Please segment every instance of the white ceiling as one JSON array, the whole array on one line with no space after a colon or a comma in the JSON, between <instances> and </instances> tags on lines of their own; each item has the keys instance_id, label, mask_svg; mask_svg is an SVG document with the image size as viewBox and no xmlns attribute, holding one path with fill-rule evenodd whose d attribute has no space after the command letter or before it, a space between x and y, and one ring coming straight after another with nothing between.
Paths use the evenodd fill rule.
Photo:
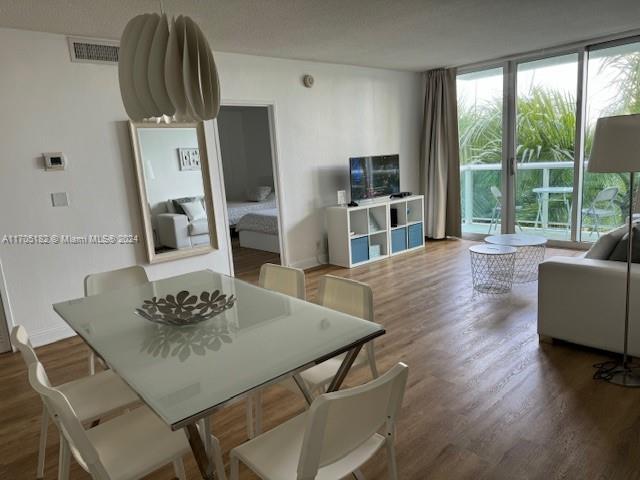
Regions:
<instances>
[{"instance_id":1,"label":"white ceiling","mask_svg":"<svg viewBox=\"0 0 640 480\"><path fill-rule=\"evenodd\" d=\"M163 0L167 14L189 14L199 23L209 38L214 51L220 51L419 71L435 67L460 65L640 28L640 0ZM160 0L0 0L0 27L118 39L128 19L137 14L159 10Z\"/></svg>"}]
</instances>

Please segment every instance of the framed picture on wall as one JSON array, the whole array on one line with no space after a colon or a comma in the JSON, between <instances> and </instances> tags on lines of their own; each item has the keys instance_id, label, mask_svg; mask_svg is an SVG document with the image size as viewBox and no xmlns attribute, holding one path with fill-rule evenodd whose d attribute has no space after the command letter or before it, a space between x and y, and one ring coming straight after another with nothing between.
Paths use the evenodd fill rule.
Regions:
<instances>
[{"instance_id":1,"label":"framed picture on wall","mask_svg":"<svg viewBox=\"0 0 640 480\"><path fill-rule=\"evenodd\" d=\"M200 153L198 148L178 148L179 166L180 171L188 171L201 170L201 166Z\"/></svg>"}]
</instances>

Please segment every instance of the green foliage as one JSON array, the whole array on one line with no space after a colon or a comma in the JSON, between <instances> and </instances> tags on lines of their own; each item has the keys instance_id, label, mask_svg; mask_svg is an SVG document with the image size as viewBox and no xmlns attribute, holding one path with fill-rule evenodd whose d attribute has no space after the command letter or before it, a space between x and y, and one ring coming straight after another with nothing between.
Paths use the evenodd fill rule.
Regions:
<instances>
[{"instance_id":1,"label":"green foliage","mask_svg":"<svg viewBox=\"0 0 640 480\"><path fill-rule=\"evenodd\" d=\"M608 115L619 115L640 113L640 52L632 52L608 57L602 64L599 71L611 70L616 72L613 80L611 84L614 94L611 99L610 109L605 113Z\"/></svg>"},{"instance_id":2,"label":"green foliage","mask_svg":"<svg viewBox=\"0 0 640 480\"><path fill-rule=\"evenodd\" d=\"M535 87L525 94L520 93L517 103L517 138L516 159L520 163L575 161L576 101L571 93L547 88ZM483 103L470 106L461 102L458 107L461 164L500 164L502 160L502 98L495 98ZM517 178L517 189L518 221L531 226L537 217L538 199L533 189L543 185L543 170L519 170ZM616 77L619 86L627 85L626 90L620 90L615 113L630 112L636 107L640 112L640 54L637 54L632 68L626 55L624 59L608 60L619 68L624 66L627 70ZM473 218L490 218L496 202L489 189L493 185L500 187L500 171L474 171L473 176ZM617 203L624 207L626 193L628 189L628 176L616 174L585 174L583 189L583 206L588 208L599 191L608 186L616 186L619 190ZM550 186L572 186L574 173L572 167L550 170ZM561 198L550 198L550 223L562 224L568 221L566 208ZM592 132L589 128L585 137L586 151L590 151ZM462 186L462 199L465 193L464 172ZM621 222L623 214L619 214L616 222ZM466 207L463 200L463 215ZM585 219L587 225L591 220Z\"/></svg>"}]
</instances>

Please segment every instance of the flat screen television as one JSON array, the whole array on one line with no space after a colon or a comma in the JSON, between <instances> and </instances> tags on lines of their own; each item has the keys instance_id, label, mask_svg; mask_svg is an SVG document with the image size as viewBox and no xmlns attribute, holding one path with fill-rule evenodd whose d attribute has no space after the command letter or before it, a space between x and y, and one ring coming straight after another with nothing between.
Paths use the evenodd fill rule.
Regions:
<instances>
[{"instance_id":1,"label":"flat screen television","mask_svg":"<svg viewBox=\"0 0 640 480\"><path fill-rule=\"evenodd\" d=\"M359 157L354 157L350 158L350 170L351 200L354 201L373 198L383 196L387 196L400 191L399 159L399 155L386 155Z\"/></svg>"}]
</instances>

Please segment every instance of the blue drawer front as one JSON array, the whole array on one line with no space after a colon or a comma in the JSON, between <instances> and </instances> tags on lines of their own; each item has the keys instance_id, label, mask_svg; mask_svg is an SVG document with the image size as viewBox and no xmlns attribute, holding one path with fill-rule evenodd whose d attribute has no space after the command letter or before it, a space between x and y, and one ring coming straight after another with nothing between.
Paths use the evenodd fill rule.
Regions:
<instances>
[{"instance_id":1,"label":"blue drawer front","mask_svg":"<svg viewBox=\"0 0 640 480\"><path fill-rule=\"evenodd\" d=\"M352 239L351 242L351 253L352 263L358 263L369 259L369 252L368 237L360 237L362 238Z\"/></svg>"},{"instance_id":2,"label":"blue drawer front","mask_svg":"<svg viewBox=\"0 0 640 480\"><path fill-rule=\"evenodd\" d=\"M392 251L393 253L401 251L406 249L407 245L406 228L402 227L391 231Z\"/></svg>"},{"instance_id":3,"label":"blue drawer front","mask_svg":"<svg viewBox=\"0 0 640 480\"><path fill-rule=\"evenodd\" d=\"M422 224L420 223L418 224L413 224L408 227L408 247L411 248L421 246L423 242L423 231Z\"/></svg>"}]
</instances>

